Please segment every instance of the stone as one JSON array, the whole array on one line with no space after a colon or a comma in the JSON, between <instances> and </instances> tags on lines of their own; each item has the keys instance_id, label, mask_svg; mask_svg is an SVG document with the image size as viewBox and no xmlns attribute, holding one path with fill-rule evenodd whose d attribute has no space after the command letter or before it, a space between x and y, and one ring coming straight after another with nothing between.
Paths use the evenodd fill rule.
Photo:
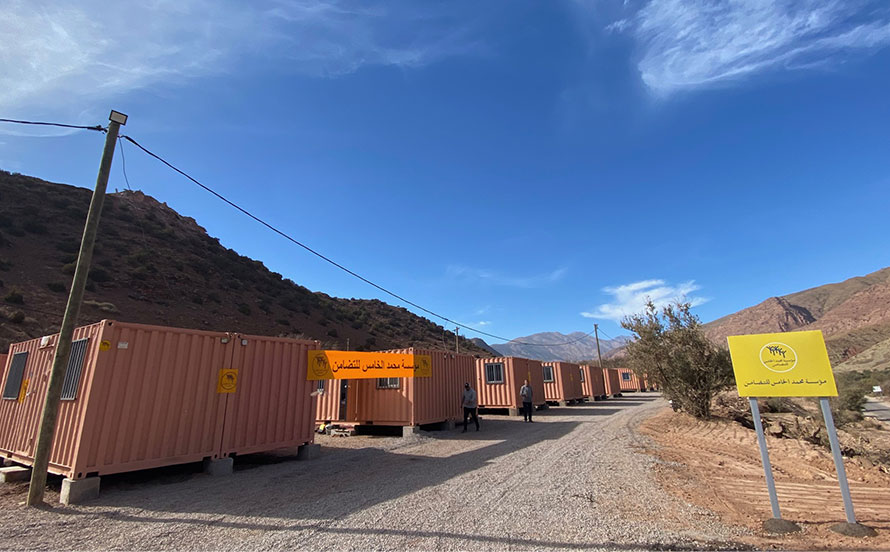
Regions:
<instances>
[{"instance_id":1,"label":"stone","mask_svg":"<svg viewBox=\"0 0 890 552\"><path fill-rule=\"evenodd\" d=\"M419 426L403 426L402 431L403 437L407 437L419 434L420 430Z\"/></svg>"},{"instance_id":2,"label":"stone","mask_svg":"<svg viewBox=\"0 0 890 552\"><path fill-rule=\"evenodd\" d=\"M204 459L203 468L204 473L213 476L231 475L233 473L234 459L231 457L225 457L227 458L211 459L208 458Z\"/></svg>"},{"instance_id":3,"label":"stone","mask_svg":"<svg viewBox=\"0 0 890 552\"><path fill-rule=\"evenodd\" d=\"M96 476L83 479L77 479L63 478L59 502L66 505L76 504L95 499L99 497L100 487L100 477Z\"/></svg>"}]
</instances>

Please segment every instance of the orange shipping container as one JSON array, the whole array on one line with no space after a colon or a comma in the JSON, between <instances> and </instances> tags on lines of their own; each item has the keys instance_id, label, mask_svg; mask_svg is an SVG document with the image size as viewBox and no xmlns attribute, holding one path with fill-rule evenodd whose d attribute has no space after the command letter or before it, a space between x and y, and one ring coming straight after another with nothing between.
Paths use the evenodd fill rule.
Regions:
<instances>
[{"instance_id":1,"label":"orange shipping container","mask_svg":"<svg viewBox=\"0 0 890 552\"><path fill-rule=\"evenodd\" d=\"M306 379L306 351L318 343L106 321L76 329L66 373L49 471L74 479L223 457L238 453L298 446L313 441L313 405ZM0 419L10 421L0 426L0 455L27 465L33 461L36 433L58 334L11 345L11 363L4 375ZM21 390L25 392L21 402L12 398Z\"/></svg>"},{"instance_id":2,"label":"orange shipping container","mask_svg":"<svg viewBox=\"0 0 890 552\"><path fill-rule=\"evenodd\" d=\"M318 422L338 421L363 425L417 426L462 419L461 394L465 382L473 383L475 379L475 360L472 356L441 351L410 348L384 352L407 354L430 355L432 362L432 373L430 377L338 380L326 380L322 385L325 392L320 393L316 416Z\"/></svg>"},{"instance_id":3,"label":"orange shipping container","mask_svg":"<svg viewBox=\"0 0 890 552\"><path fill-rule=\"evenodd\" d=\"M617 368L620 378L620 388L623 393L625 391L630 392L645 391L646 389L644 385L635 373L631 370L627 368Z\"/></svg>"},{"instance_id":4,"label":"orange shipping container","mask_svg":"<svg viewBox=\"0 0 890 552\"><path fill-rule=\"evenodd\" d=\"M607 395L617 397L621 395L621 386L619 373L617 369L606 368L608 369L603 369L604 374L606 391Z\"/></svg>"},{"instance_id":5,"label":"orange shipping container","mask_svg":"<svg viewBox=\"0 0 890 552\"><path fill-rule=\"evenodd\" d=\"M565 362L544 362L542 366L545 391L545 397L548 402L556 402L563 406L569 402L581 400L584 396L580 380L580 368L577 364Z\"/></svg>"},{"instance_id":6,"label":"orange shipping container","mask_svg":"<svg viewBox=\"0 0 890 552\"><path fill-rule=\"evenodd\" d=\"M516 411L510 415L518 415L523 404L519 392L524 380L528 380L532 391L533 405L538 406L546 403L541 362L518 357L494 357L490 358L476 359L476 388L478 395L478 403L480 408L505 408Z\"/></svg>"},{"instance_id":7,"label":"orange shipping container","mask_svg":"<svg viewBox=\"0 0 890 552\"><path fill-rule=\"evenodd\" d=\"M603 370L597 367L593 367L588 365L581 365L580 369L583 377L582 386L584 396L596 400L600 400L607 397Z\"/></svg>"}]
</instances>

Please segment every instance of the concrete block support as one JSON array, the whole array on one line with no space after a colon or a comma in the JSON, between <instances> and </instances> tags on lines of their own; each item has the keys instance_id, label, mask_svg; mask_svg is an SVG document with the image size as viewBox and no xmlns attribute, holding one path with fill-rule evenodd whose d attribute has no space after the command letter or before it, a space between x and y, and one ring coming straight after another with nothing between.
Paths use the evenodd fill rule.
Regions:
<instances>
[{"instance_id":1,"label":"concrete block support","mask_svg":"<svg viewBox=\"0 0 890 552\"><path fill-rule=\"evenodd\" d=\"M31 468L16 466L0 468L0 483L10 483L30 480L31 474Z\"/></svg>"},{"instance_id":2,"label":"concrete block support","mask_svg":"<svg viewBox=\"0 0 890 552\"><path fill-rule=\"evenodd\" d=\"M231 456L226 458L214 459L204 459L203 468L204 473L214 476L232 475L233 471L234 460Z\"/></svg>"},{"instance_id":3,"label":"concrete block support","mask_svg":"<svg viewBox=\"0 0 890 552\"><path fill-rule=\"evenodd\" d=\"M99 497L100 487L100 477L95 476L77 480L68 478L63 479L60 496L60 503L67 505L76 504L95 499Z\"/></svg>"},{"instance_id":4,"label":"concrete block support","mask_svg":"<svg viewBox=\"0 0 890 552\"><path fill-rule=\"evenodd\" d=\"M512 417L521 415L520 414L521 410L517 408L508 408L508 415Z\"/></svg>"},{"instance_id":5,"label":"concrete block support","mask_svg":"<svg viewBox=\"0 0 890 552\"><path fill-rule=\"evenodd\" d=\"M297 450L297 460L311 460L317 458L321 453L321 444L305 444L298 447Z\"/></svg>"},{"instance_id":6,"label":"concrete block support","mask_svg":"<svg viewBox=\"0 0 890 552\"><path fill-rule=\"evenodd\" d=\"M418 435L420 431L420 426L403 426L402 429L403 437L408 437L414 435Z\"/></svg>"},{"instance_id":7,"label":"concrete block support","mask_svg":"<svg viewBox=\"0 0 890 552\"><path fill-rule=\"evenodd\" d=\"M444 429L447 430L453 430L456 428L457 424L455 420L451 419L444 421Z\"/></svg>"},{"instance_id":8,"label":"concrete block support","mask_svg":"<svg viewBox=\"0 0 890 552\"><path fill-rule=\"evenodd\" d=\"M568 406L569 403L566 401L558 401L558 406L560 407L564 407Z\"/></svg>"}]
</instances>

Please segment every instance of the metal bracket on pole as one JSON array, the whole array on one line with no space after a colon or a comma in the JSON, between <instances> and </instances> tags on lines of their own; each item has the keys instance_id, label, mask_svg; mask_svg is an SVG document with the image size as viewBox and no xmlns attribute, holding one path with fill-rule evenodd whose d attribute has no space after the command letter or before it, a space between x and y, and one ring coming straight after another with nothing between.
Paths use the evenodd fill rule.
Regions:
<instances>
[{"instance_id":1,"label":"metal bracket on pole","mask_svg":"<svg viewBox=\"0 0 890 552\"><path fill-rule=\"evenodd\" d=\"M773 518L777 519L781 519L781 514L776 491L774 478L772 473L770 461L758 404L756 398L749 397L749 402L756 431L762 463L764 470L769 495Z\"/></svg>"}]
</instances>

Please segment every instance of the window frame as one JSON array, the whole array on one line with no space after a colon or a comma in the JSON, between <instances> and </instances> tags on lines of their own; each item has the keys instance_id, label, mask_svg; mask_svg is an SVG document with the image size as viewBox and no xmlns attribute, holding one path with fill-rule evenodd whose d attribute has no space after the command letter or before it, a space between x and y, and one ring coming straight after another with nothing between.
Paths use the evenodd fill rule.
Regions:
<instances>
[{"instance_id":1,"label":"window frame","mask_svg":"<svg viewBox=\"0 0 890 552\"><path fill-rule=\"evenodd\" d=\"M485 379L485 384L505 384L505 374L504 363L500 362L493 363L484 363ZM492 375L490 370L497 370L499 374L499 379L492 379L490 376Z\"/></svg>"},{"instance_id":2,"label":"window frame","mask_svg":"<svg viewBox=\"0 0 890 552\"><path fill-rule=\"evenodd\" d=\"M621 373L622 379L623 381L627 381L628 382L632 381L632 377L630 373L628 372L623 372Z\"/></svg>"},{"instance_id":3,"label":"window frame","mask_svg":"<svg viewBox=\"0 0 890 552\"><path fill-rule=\"evenodd\" d=\"M401 389L401 378L392 377L390 378L377 378L376 385L377 389Z\"/></svg>"},{"instance_id":4,"label":"window frame","mask_svg":"<svg viewBox=\"0 0 890 552\"><path fill-rule=\"evenodd\" d=\"M66 368L64 380L60 397L60 401L73 401L77 399L79 386L87 359L90 338L85 338L72 341ZM75 366L71 363L79 363Z\"/></svg>"},{"instance_id":5,"label":"window frame","mask_svg":"<svg viewBox=\"0 0 890 552\"><path fill-rule=\"evenodd\" d=\"M2 391L2 400L18 400L22 391L22 387L27 366L27 361L29 357L29 351L23 351L12 354L8 364L10 368L6 376L6 381ZM14 389L15 393L13 397L10 393L13 391L13 386L9 385L13 382L13 370L14 367L18 370L15 376L18 380L18 386ZM16 357L24 359L19 365L15 366Z\"/></svg>"},{"instance_id":6,"label":"window frame","mask_svg":"<svg viewBox=\"0 0 890 552\"><path fill-rule=\"evenodd\" d=\"M585 383L585 371L583 367L579 367L580 377L580 381L581 383Z\"/></svg>"},{"instance_id":7,"label":"window frame","mask_svg":"<svg viewBox=\"0 0 890 552\"><path fill-rule=\"evenodd\" d=\"M555 376L554 367L551 365L542 365L542 374L544 383L555 383ZM549 370L550 376L549 380L547 377L547 370Z\"/></svg>"}]
</instances>

